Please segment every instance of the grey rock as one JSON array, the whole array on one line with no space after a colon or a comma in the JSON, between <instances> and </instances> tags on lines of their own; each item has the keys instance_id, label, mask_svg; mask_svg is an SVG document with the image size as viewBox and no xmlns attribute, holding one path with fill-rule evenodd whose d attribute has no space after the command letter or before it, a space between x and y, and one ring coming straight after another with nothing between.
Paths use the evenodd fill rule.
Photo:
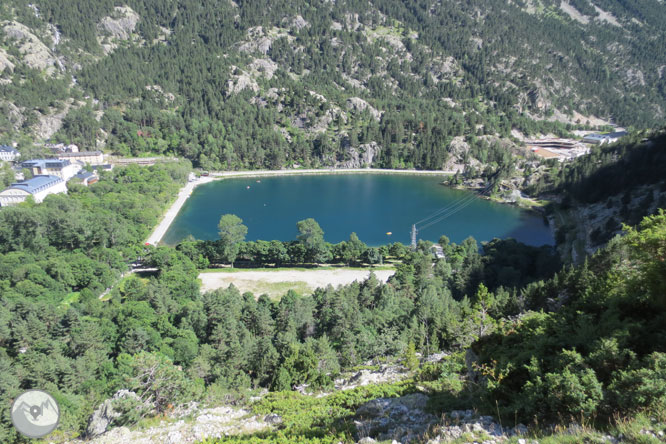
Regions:
<instances>
[{"instance_id":1,"label":"grey rock","mask_svg":"<svg viewBox=\"0 0 666 444\"><path fill-rule=\"evenodd\" d=\"M383 113L372 107L369 103L362 99L358 97L350 97L346 103L348 108L354 111L358 112L362 112L368 110L371 116L378 122L381 118Z\"/></svg>"},{"instance_id":2,"label":"grey rock","mask_svg":"<svg viewBox=\"0 0 666 444\"><path fill-rule=\"evenodd\" d=\"M337 162L336 167L341 168L356 168L371 167L375 159L381 150L381 147L374 141L369 143L360 145L358 148L348 147L346 154L348 159Z\"/></svg>"},{"instance_id":3,"label":"grey rock","mask_svg":"<svg viewBox=\"0 0 666 444\"><path fill-rule=\"evenodd\" d=\"M6 70L12 73L15 66L15 64L10 61L8 57L9 57L5 50L2 48L0 48L0 72L2 72Z\"/></svg>"},{"instance_id":4,"label":"grey rock","mask_svg":"<svg viewBox=\"0 0 666 444\"><path fill-rule=\"evenodd\" d=\"M273 425L277 424L281 424L283 421L282 416L272 413L270 414L269 414L264 417L264 421L269 424Z\"/></svg>"},{"instance_id":5,"label":"grey rock","mask_svg":"<svg viewBox=\"0 0 666 444\"><path fill-rule=\"evenodd\" d=\"M37 123L32 128L36 136L43 139L48 139L60 129L63 123L63 120L69 111L71 106L71 98L70 101L66 102L61 110L49 110L53 113L44 115L37 111L38 119Z\"/></svg>"},{"instance_id":6,"label":"grey rock","mask_svg":"<svg viewBox=\"0 0 666 444\"><path fill-rule=\"evenodd\" d=\"M14 104L10 102L6 101L0 101L0 110L8 119L14 129L17 130L22 126L26 119L21 110Z\"/></svg>"},{"instance_id":7,"label":"grey rock","mask_svg":"<svg viewBox=\"0 0 666 444\"><path fill-rule=\"evenodd\" d=\"M170 444L178 444L182 442L183 442L183 437L181 432L179 431L173 431L168 434L167 439L167 443Z\"/></svg>"},{"instance_id":8,"label":"grey rock","mask_svg":"<svg viewBox=\"0 0 666 444\"><path fill-rule=\"evenodd\" d=\"M128 6L120 6L114 8L113 16L102 18L98 25L100 32L107 34L114 38L122 40L128 40L130 37L140 19L138 14Z\"/></svg>"},{"instance_id":9,"label":"grey rock","mask_svg":"<svg viewBox=\"0 0 666 444\"><path fill-rule=\"evenodd\" d=\"M296 16L289 18L287 18L283 19L283 23L284 23L288 24L289 28L293 30L299 31L304 28L310 26L309 22L308 22L300 15L296 15Z\"/></svg>"},{"instance_id":10,"label":"grey rock","mask_svg":"<svg viewBox=\"0 0 666 444\"><path fill-rule=\"evenodd\" d=\"M126 390L121 390L114 394L113 398L105 400L93 413L90 418L86 431L89 437L95 437L105 433L107 429L115 419L119 417L121 413L114 411L113 404L114 400L129 398L139 399L139 397L133 392Z\"/></svg>"},{"instance_id":11,"label":"grey rock","mask_svg":"<svg viewBox=\"0 0 666 444\"><path fill-rule=\"evenodd\" d=\"M525 435L528 433L528 429L525 425L521 424L516 425L513 430L514 434L519 435Z\"/></svg>"},{"instance_id":12,"label":"grey rock","mask_svg":"<svg viewBox=\"0 0 666 444\"><path fill-rule=\"evenodd\" d=\"M438 420L435 416L424 411L428 398L425 394L416 393L397 398L381 398L370 401L357 409L355 423L358 435L365 435L380 440L396 439L404 443L420 440L425 434Z\"/></svg>"},{"instance_id":13,"label":"grey rock","mask_svg":"<svg viewBox=\"0 0 666 444\"><path fill-rule=\"evenodd\" d=\"M44 70L49 76L56 72L57 60L46 45L35 35L31 31L27 26L15 21L10 22L4 21L2 25L4 32L9 38L14 39L18 42L18 49L22 56L22 61L31 68Z\"/></svg>"},{"instance_id":14,"label":"grey rock","mask_svg":"<svg viewBox=\"0 0 666 444\"><path fill-rule=\"evenodd\" d=\"M275 62L270 59L266 58L258 58L253 60L253 62L247 67L250 69L250 73L255 77L263 76L269 80L273 77L275 72L278 68L278 66Z\"/></svg>"}]
</instances>

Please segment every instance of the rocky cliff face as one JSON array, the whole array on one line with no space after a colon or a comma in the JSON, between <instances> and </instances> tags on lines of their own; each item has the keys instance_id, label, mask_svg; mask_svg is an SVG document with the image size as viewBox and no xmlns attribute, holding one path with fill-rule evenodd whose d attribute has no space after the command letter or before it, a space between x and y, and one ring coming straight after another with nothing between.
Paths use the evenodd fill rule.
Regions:
<instances>
[{"instance_id":1,"label":"rocky cliff face","mask_svg":"<svg viewBox=\"0 0 666 444\"><path fill-rule=\"evenodd\" d=\"M48 75L52 75L61 68L56 57L53 54L47 45L42 42L28 27L16 21L4 21L0 25L6 37L10 39L22 55L22 60L28 67L40 70L44 70ZM9 67L13 70L13 65L7 58L6 53L0 52L0 65L3 59L5 68Z\"/></svg>"}]
</instances>

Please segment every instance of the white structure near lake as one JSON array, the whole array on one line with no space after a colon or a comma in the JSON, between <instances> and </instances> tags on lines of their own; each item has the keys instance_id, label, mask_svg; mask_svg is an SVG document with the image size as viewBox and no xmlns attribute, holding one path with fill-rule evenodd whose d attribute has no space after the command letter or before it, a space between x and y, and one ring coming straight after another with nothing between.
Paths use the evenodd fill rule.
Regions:
<instances>
[{"instance_id":1,"label":"white structure near lake","mask_svg":"<svg viewBox=\"0 0 666 444\"><path fill-rule=\"evenodd\" d=\"M11 186L0 193L0 207L9 206L18 204L25 201L29 196L33 196L36 203L41 203L48 194L67 193L66 182L60 177L49 175L39 175L30 179L12 184Z\"/></svg>"},{"instance_id":2,"label":"white structure near lake","mask_svg":"<svg viewBox=\"0 0 666 444\"><path fill-rule=\"evenodd\" d=\"M65 160L57 159L36 159L23 162L21 167L30 169L34 175L58 176L66 182L78 173L83 167L79 164L73 163L66 159Z\"/></svg>"}]
</instances>

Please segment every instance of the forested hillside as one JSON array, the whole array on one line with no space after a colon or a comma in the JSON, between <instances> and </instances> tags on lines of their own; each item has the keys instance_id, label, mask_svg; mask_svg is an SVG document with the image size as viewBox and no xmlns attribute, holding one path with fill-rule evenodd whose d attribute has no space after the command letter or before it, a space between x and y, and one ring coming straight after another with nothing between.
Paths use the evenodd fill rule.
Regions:
<instances>
[{"instance_id":1,"label":"forested hillside","mask_svg":"<svg viewBox=\"0 0 666 444\"><path fill-rule=\"evenodd\" d=\"M599 146L592 149L589 154L566 163L552 162L548 165L542 165L527 181L526 191L535 196L541 196L551 201L545 211L557 227L556 240L562 249L572 249L562 256L580 260L606 243L614 236L623 231L622 224L636 226L645 216L655 214L659 208L666 208L666 183L664 173L666 166L666 130L662 129L648 133L637 133L609 146Z\"/></svg>"},{"instance_id":2,"label":"forested hillside","mask_svg":"<svg viewBox=\"0 0 666 444\"><path fill-rule=\"evenodd\" d=\"M164 164L146 168L117 168L89 188L73 185L68 196L50 196L41 204L8 208L0 212L2 244L0 261L0 395L5 406L22 390L39 386L53 394L63 410L58 431L48 439L57 443L84 434L92 411L121 390L131 390L137 397L115 397L111 426L130 425L197 400L208 404L243 403L260 388L273 392L249 407L260 413L277 413L287 419L270 431L236 438L236 442L355 442L357 434L349 417L361 404L379 396L393 397L411 393L427 393L429 411L438 416L455 408L475 409L513 424L522 420L537 435L552 433L539 424L596 418L589 426L621 425L637 412L663 419L666 398L663 377L665 213L650 217L581 266L560 269L553 249L522 246L510 240L495 240L480 246L471 238L458 245L439 240L446 258L436 260L425 242L414 252L397 244L381 250L399 262L395 275L384 285L373 278L336 289L328 287L306 297L290 291L277 300L229 289L200 294L196 269L225 256L224 243L185 242L179 248L142 246L141 242L162 206L173 197L189 168L182 164ZM409 372L410 378L394 385L372 387L322 398L308 398L291 391L304 383L311 390L330 390L338 374L369 362L400 362ZM10 422L8 409L3 409L0 438L4 442L21 442ZM138 255L157 272L119 276ZM441 351L451 353L444 361L429 364L418 359L417 351L425 356ZM286 251L309 251L308 239L302 237L282 248ZM259 255L260 242L240 245L241 255ZM344 243L326 249L345 251ZM145 195L155 196L148 206Z\"/></svg>"},{"instance_id":3,"label":"forested hillside","mask_svg":"<svg viewBox=\"0 0 666 444\"><path fill-rule=\"evenodd\" d=\"M578 0L570 4L547 0L444 2L419 2L392 0L324 2L207 0L203 2L138 0L86 2L35 1L19 0L0 6L0 131L2 141L50 138L123 154L161 153L184 156L205 169L276 168L291 165L411 167L436 169L469 161L470 152L459 152L451 141L465 140L483 161L489 140L508 139L512 134L563 133L579 125L600 124L592 115L626 126L653 127L665 118L666 104L664 6L657 0L622 1Z\"/></svg>"}]
</instances>

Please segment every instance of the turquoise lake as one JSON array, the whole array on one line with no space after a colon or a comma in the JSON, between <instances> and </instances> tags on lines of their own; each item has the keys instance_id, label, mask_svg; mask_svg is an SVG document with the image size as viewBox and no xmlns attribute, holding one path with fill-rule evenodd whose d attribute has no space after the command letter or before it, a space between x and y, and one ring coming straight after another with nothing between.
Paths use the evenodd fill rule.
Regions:
<instances>
[{"instance_id":1,"label":"turquoise lake","mask_svg":"<svg viewBox=\"0 0 666 444\"><path fill-rule=\"evenodd\" d=\"M498 238L511 238L535 246L554 243L552 235L542 216L536 213L478 198L469 191L455 190L441 185L443 177L408 175L360 174L325 175L224 179L196 187L163 238L164 244L173 245L190 235L197 239L207 240L219 238L217 226L221 215L229 213L239 216L248 228L247 240L294 240L297 234L296 222L311 217L318 222L324 231L326 241L333 243L348 239L351 232L356 232L360 239L371 247L397 241L409 244L411 225L444 208L450 209L439 214L449 216L427 227L426 222L417 225L419 239L436 241L444 234L457 244L470 235L480 242Z\"/></svg>"}]
</instances>

